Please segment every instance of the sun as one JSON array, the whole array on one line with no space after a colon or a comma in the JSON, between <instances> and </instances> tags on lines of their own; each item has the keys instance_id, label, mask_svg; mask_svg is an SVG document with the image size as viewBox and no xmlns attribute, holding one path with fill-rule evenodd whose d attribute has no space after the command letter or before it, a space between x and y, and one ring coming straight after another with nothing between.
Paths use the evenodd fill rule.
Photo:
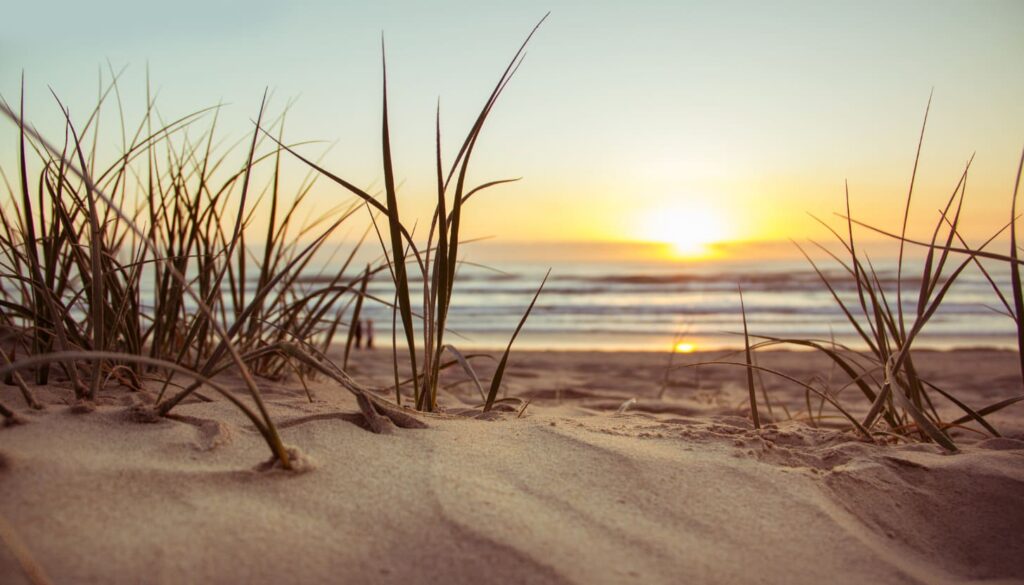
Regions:
<instances>
[{"instance_id":1,"label":"sun","mask_svg":"<svg viewBox=\"0 0 1024 585\"><path fill-rule=\"evenodd\" d=\"M696 344L689 342L678 342L674 347L675 351L679 353L692 353L696 351Z\"/></svg>"},{"instance_id":2,"label":"sun","mask_svg":"<svg viewBox=\"0 0 1024 585\"><path fill-rule=\"evenodd\" d=\"M712 244L726 240L728 236L728 230L720 214L712 208L701 205L684 205L653 210L647 214L640 223L641 236L644 240L659 242L670 245L672 254L676 257L692 259L705 258L713 255Z\"/></svg>"}]
</instances>

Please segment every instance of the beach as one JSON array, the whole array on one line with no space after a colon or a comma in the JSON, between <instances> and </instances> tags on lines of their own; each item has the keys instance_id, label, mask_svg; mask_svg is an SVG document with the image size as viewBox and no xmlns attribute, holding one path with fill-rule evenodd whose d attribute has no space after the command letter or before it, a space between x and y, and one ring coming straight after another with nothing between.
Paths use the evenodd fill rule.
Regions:
<instances>
[{"instance_id":1,"label":"beach","mask_svg":"<svg viewBox=\"0 0 1024 585\"><path fill-rule=\"evenodd\" d=\"M262 584L822 584L1024 584L1024 248L1019 224L1024 194L1024 77L1009 75L1024 55L1024 3L1018 2L593 2L188 3L155 7L97 3L14 3L0 49L0 323L0 585Z\"/></svg>"},{"instance_id":2,"label":"beach","mask_svg":"<svg viewBox=\"0 0 1024 585\"><path fill-rule=\"evenodd\" d=\"M781 379L763 378L771 411L761 402L762 430L752 429L743 368L727 366L678 367L719 358L722 354L521 351L512 355L502 394L510 398L485 415L475 386L458 367L444 370L438 412L417 415L429 428L367 432L351 394L325 379L258 381L285 443L299 455L301 473L265 468L269 454L249 421L226 401L186 401L158 423L135 422L131 407L153 400L152 388L136 393L110 385L98 397L95 412L76 413L70 390L56 385L36 390L45 410L17 409L23 424L0 428L0 582L26 584L33 569L56 583L771 583L1015 583L1024 581L1024 505L1024 410L1018 404L986 417L1003 437L988 437L969 424L950 430L961 450L953 455L932 443L894 437L869 442L856 435L833 408L812 398L810 419L804 389ZM922 376L973 406L989 404L1020 393L1017 352L978 349L914 354ZM839 390L845 382L824 357L810 352L761 352L759 364ZM349 372L372 387L393 384L391 350L355 351ZM845 388L836 398L856 415L866 406ZM246 401L241 381L227 373L219 379ZM17 404L16 388L3 386L0 395L4 404ZM947 421L960 414L948 404L935 406ZM476 360L482 379L489 379L488 361Z\"/></svg>"}]
</instances>

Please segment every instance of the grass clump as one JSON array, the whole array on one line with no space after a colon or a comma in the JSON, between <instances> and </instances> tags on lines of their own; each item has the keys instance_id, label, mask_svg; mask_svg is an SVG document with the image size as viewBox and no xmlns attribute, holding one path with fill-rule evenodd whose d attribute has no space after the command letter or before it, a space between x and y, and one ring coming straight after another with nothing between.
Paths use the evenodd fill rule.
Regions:
<instances>
[{"instance_id":1,"label":"grass clump","mask_svg":"<svg viewBox=\"0 0 1024 585\"><path fill-rule=\"evenodd\" d=\"M746 368L751 411L755 427L760 427L753 371L769 373L801 386L808 395L808 416L813 417L810 394L831 405L865 438L893 434L937 443L950 452L959 450L948 431L973 421L994 437L1000 435L986 416L1024 399L1023 395L975 409L921 375L914 361L914 344L958 278L973 264L984 274L1002 304L1005 314L1015 322L1020 355L1024 356L1024 310L1015 225L1017 196L1024 159L1023 154L1013 192L1010 222L979 246L970 247L958 231L971 161L967 162L959 180L946 200L928 242L907 238L907 225L927 119L926 111L899 233L891 233L856 221L850 213L850 199L847 187L843 234L824 223L842 246L839 255L816 243L854 284L852 300L841 296L839 283L825 273L802 247L798 246L856 334L862 348L855 348L829 340L758 336L749 334L744 310L745 361L741 363L725 361L703 362L733 365ZM752 359L753 350L786 346L812 349L825 355L849 379L842 389L856 387L867 408L866 416L856 417L838 401L838 392L821 389L775 370L758 366ZM889 296L871 260L859 250L854 234L854 225L891 237L898 242L895 298ZM909 245L925 248L916 294L904 289L905 248ZM1007 298L983 263L983 259L1006 263L1011 271L1011 300ZM1005 256L985 249L1009 227L1011 252ZM936 405L941 400L948 401L964 414L952 420L942 418ZM905 310L905 301L912 301L914 310ZM1024 357L1020 366L1024 380Z\"/></svg>"},{"instance_id":2,"label":"grass clump","mask_svg":"<svg viewBox=\"0 0 1024 585\"><path fill-rule=\"evenodd\" d=\"M440 370L455 364L460 365L481 390L482 410L490 410L498 393L512 345L530 313L547 279L542 282L520 321L499 361L486 396L471 363L457 348L444 340L459 265L463 208L470 198L482 191L518 179L499 179L471 187L466 183L471 159L486 122L500 96L522 63L527 45L547 15L532 30L506 67L475 120L453 161L446 168L442 156L440 114L438 106L435 127L436 201L425 243L417 246L412 233L401 220L391 147L386 66L382 48L382 167L385 189L385 202L380 200L282 143L278 144L317 172L362 200L371 214L383 216L386 221L386 234L382 234L374 221L395 291L396 325L400 321L407 357L412 369L412 405L416 410L433 411L437 409ZM414 298L410 288L414 277L422 283L421 315L413 312ZM398 371L398 344L394 342L395 401L400 405L403 399ZM445 362L443 356L446 352L455 357L454 362ZM421 335L422 341L419 352L417 340Z\"/></svg>"},{"instance_id":3,"label":"grass clump","mask_svg":"<svg viewBox=\"0 0 1024 585\"><path fill-rule=\"evenodd\" d=\"M99 102L84 121L77 121L54 95L64 120L64 139L50 142L28 122L23 89L16 108L0 99L0 113L17 128L18 163L13 172L0 169L8 195L0 210L0 377L17 386L28 408L43 408L30 386L65 382L81 404L91 404L113 384L138 392L148 383L160 387L154 403L141 417L165 416L187 399L209 400L198 389L207 387L240 409L262 435L279 466L290 470L289 455L263 400L256 378L325 375L356 395L359 406L373 430L424 425L403 410L397 342L395 346L395 406L370 393L347 373L351 340L365 302L383 302L367 294L368 282L379 272L389 272L395 287L395 303L413 371L412 407L435 411L440 370L459 364L476 379L470 359L444 341L458 265L463 205L477 192L509 181L494 181L470 188L466 183L469 162L493 105L523 60L525 41L504 71L446 174L442 165L439 113L437 125L437 204L426 243L419 247L400 217L394 167L391 155L385 68L382 125L384 201L330 173L284 140L285 114L270 119L264 94L251 137L222 149L217 130L220 107L205 109L168 122L161 118L147 83L145 114L134 125L126 122L117 72L102 86ZM364 207L387 219L384 260L355 273L350 268L368 232L343 257L314 273L314 258L326 249L330 235ZM303 222L297 219L313 187L323 177L344 187L357 198ZM106 165L100 162L114 141L100 135L100 117L115 101L121 148ZM281 169L284 153L292 153L311 168L293 191L285 192ZM230 370L241 376L249 398L244 400L217 382L217 375ZM485 411L493 404L512 345L510 341L483 402ZM336 337L348 337L341 367L326 357ZM413 312L412 279L423 280L422 316ZM416 320L421 323L423 357L418 360ZM0 404L3 419L14 422L15 411ZM266 220L266 229L256 233L253 223L258 216ZM457 359L443 362L445 350Z\"/></svg>"},{"instance_id":4,"label":"grass clump","mask_svg":"<svg viewBox=\"0 0 1024 585\"><path fill-rule=\"evenodd\" d=\"M139 391L147 380L162 384L155 409L164 415L204 383L225 396L243 410L287 468L287 453L262 400L254 375L273 376L281 372L285 361L264 350L285 339L325 348L329 340L316 324L317 314L338 304L338 296L301 302L296 278L327 237L352 211L337 211L298 230L319 230L312 244L302 248L283 244L294 214L315 178L300 186L283 220L275 221L279 199L279 148L261 155L262 133L253 132L241 168L225 171L232 148L220 153L215 148L217 109L204 110L168 123L159 123L153 100L130 134L120 102L117 74L84 124L77 124L58 99L65 122L65 140L57 147L27 123L23 92L17 112L5 101L0 111L18 127L19 162L13 183L4 175L10 201L0 209L0 325L3 335L4 375L19 380L26 371L36 384L50 384L54 366L71 387L77 400L90 403L111 382ZM244 237L262 198L270 199L270 233L258 279L253 283L245 275L249 252ZM99 115L111 94L117 96L122 138L121 151L108 166L100 166ZM237 370L250 394L251 407L211 382L210 377L229 367ZM274 163L270 181L259 198L253 196L256 168ZM182 373L196 381L165 400L165 392ZM29 406L39 407L25 383L18 383ZM210 119L206 128L197 128L203 118ZM283 117L274 124L283 132ZM265 99L258 117L264 119Z\"/></svg>"}]
</instances>

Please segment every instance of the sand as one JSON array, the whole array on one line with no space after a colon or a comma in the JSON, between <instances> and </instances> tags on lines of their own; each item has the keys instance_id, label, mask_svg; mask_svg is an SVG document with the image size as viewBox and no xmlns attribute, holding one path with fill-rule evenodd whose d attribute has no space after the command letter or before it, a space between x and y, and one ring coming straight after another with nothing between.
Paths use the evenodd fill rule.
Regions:
<instances>
[{"instance_id":1,"label":"sand","mask_svg":"<svg viewBox=\"0 0 1024 585\"><path fill-rule=\"evenodd\" d=\"M992 417L1003 438L985 438L967 429L955 433L963 452L950 456L932 443L868 444L838 427L840 420L782 421L755 432L748 417L741 371L722 368L677 371L665 381L666 354L523 352L512 357L506 392L530 401L525 410L511 400L500 413L473 419L474 388L453 370L444 379L455 386L441 397L449 414L424 418L430 428L375 435L357 426L352 396L325 381L311 384L312 403L298 381L261 382L285 441L299 450L311 469L303 473L256 470L270 453L247 421L225 401L181 404L176 419L147 424L132 421L126 410L147 396L109 387L94 413L73 414L68 389L39 389L47 409L32 413L20 405L14 388L0 388L0 401L17 407L26 424L0 429L0 584L30 583L18 559L31 562L54 583L908 583L1024 583L1024 402ZM932 380L977 407L1021 392L1016 353L981 350L919 354L919 366ZM777 352L761 355L761 362L804 378L836 375L814 354ZM387 384L389 351L357 353L355 376ZM767 378L775 416L804 410L804 393ZM862 401L843 395L851 407Z\"/></svg>"}]
</instances>

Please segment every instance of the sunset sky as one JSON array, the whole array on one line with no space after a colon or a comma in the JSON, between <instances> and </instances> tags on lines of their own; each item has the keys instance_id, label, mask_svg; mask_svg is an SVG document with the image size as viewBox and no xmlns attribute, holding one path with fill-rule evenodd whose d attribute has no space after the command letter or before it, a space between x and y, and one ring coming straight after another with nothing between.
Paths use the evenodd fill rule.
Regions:
<instances>
[{"instance_id":1,"label":"sunset sky","mask_svg":"<svg viewBox=\"0 0 1024 585\"><path fill-rule=\"evenodd\" d=\"M353 7L340 2L184 1L153 8L138 2L26 3L8 11L0 46L0 94L14 102L22 69L26 75L30 120L49 132L60 126L48 85L80 116L95 102L98 68L128 66L122 86L131 113L141 110L147 62L166 119L224 100L223 129L235 139L249 132L265 86L273 92L272 110L298 97L288 117L288 139L336 141L325 166L361 185L380 181L380 33L387 42L394 147L405 208L424 215L432 193L433 114L439 96L449 159L505 64L535 22L550 9L551 15L529 47L526 61L492 116L474 160L476 180L523 176L522 182L496 190L471 205L470 233L495 236L502 241L679 241L679 253L697 253L707 242L775 240L823 235L805 212L827 216L841 207L844 178L850 181L855 215L885 227L897 227L929 91L935 92L922 160L915 217L931 222L972 152L978 153L969 182L965 232L979 238L1006 221L1017 159L1024 144L1024 3L1018 2L583 2L375 2ZM5 169L14 159L14 127L5 123L0 153ZM316 195L326 202L337 200L342 191L324 183ZM325 146L313 144L303 151L316 156Z\"/></svg>"}]
</instances>

